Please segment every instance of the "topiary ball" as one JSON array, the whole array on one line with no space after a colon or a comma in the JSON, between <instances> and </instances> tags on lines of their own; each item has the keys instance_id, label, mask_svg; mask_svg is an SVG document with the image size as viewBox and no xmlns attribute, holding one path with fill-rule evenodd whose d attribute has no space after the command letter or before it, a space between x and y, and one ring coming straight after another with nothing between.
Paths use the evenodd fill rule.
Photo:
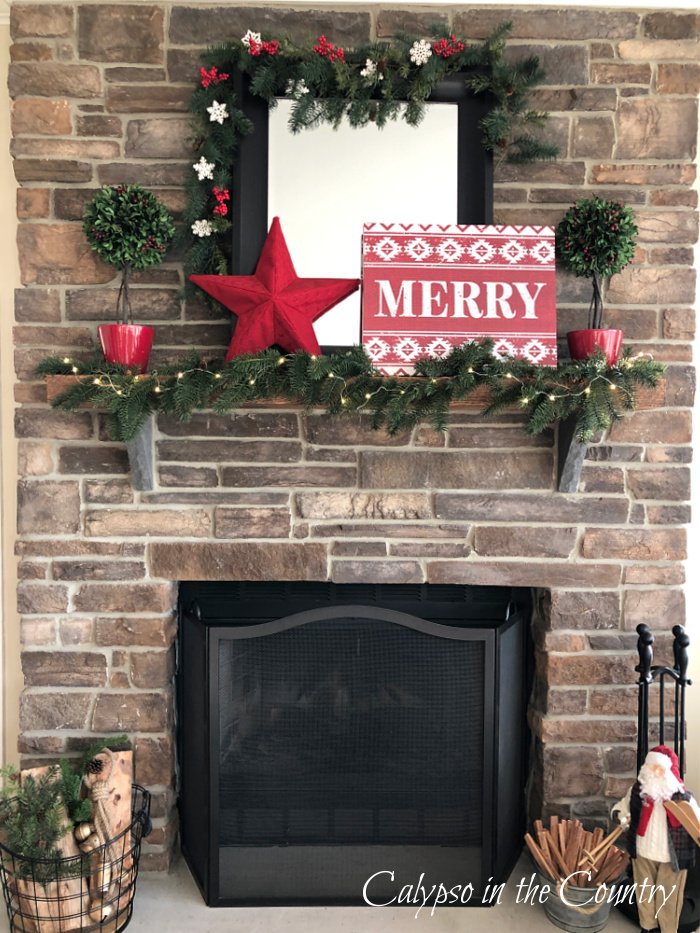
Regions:
<instances>
[{"instance_id":1,"label":"topiary ball","mask_svg":"<svg viewBox=\"0 0 700 933\"><path fill-rule=\"evenodd\" d=\"M594 197L579 200L569 209L556 228L555 235L556 255L561 264L577 276L591 277L595 274L607 279L630 263L634 253L638 231L632 209L621 202Z\"/></svg>"}]
</instances>

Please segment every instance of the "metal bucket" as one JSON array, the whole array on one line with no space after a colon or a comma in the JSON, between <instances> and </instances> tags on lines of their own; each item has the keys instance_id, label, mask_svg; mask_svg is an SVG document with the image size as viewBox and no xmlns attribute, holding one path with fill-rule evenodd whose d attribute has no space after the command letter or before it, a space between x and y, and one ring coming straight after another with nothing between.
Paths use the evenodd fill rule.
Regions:
<instances>
[{"instance_id":1,"label":"metal bucket","mask_svg":"<svg viewBox=\"0 0 700 933\"><path fill-rule=\"evenodd\" d=\"M594 902L598 887L590 888L578 887L557 883L555 888L549 895L543 906L546 916L552 924L569 933L596 933L604 928L608 921L611 908L608 895L613 885L607 887L606 897L599 903ZM552 880L540 875L541 883L552 885Z\"/></svg>"}]
</instances>

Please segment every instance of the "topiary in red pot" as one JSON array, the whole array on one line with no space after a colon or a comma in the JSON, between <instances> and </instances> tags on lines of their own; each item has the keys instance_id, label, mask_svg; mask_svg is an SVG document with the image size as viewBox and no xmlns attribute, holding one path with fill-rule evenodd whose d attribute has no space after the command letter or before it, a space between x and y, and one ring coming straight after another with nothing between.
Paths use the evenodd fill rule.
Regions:
<instances>
[{"instance_id":1,"label":"topiary in red pot","mask_svg":"<svg viewBox=\"0 0 700 933\"><path fill-rule=\"evenodd\" d=\"M140 186L134 185L103 186L87 204L84 213L83 229L91 247L103 261L119 270L122 276L116 304L117 324L101 325L97 330L107 362L121 364L145 372L155 332L151 326L134 324L129 291L130 272L155 266L161 262L174 234L174 226L170 214L157 197Z\"/></svg>"},{"instance_id":2,"label":"topiary in red pot","mask_svg":"<svg viewBox=\"0 0 700 933\"><path fill-rule=\"evenodd\" d=\"M622 330L605 328L603 324L604 301L603 294L606 280L629 264L633 256L638 232L632 209L618 201L605 200L597 197L579 200L569 209L556 228L556 255L562 266L577 275L592 278L593 292L589 309L589 329L572 331L567 334L571 358L584 359L599 348L604 352L609 365L614 365L619 355L624 334Z\"/></svg>"}]
</instances>

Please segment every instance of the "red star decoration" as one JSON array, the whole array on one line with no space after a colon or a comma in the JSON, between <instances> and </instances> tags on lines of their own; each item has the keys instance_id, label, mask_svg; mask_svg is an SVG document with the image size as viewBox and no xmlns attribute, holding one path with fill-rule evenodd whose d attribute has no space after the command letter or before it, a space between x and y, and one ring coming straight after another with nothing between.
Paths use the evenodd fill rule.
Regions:
<instances>
[{"instance_id":1,"label":"red star decoration","mask_svg":"<svg viewBox=\"0 0 700 933\"><path fill-rule=\"evenodd\" d=\"M238 355L258 352L277 344L286 352L303 350L311 354L320 354L320 348L313 329L313 322L357 289L360 283L360 279L298 278L279 221L274 217L253 276L191 275L190 279L235 314L239 319L226 357L227 361Z\"/></svg>"}]
</instances>

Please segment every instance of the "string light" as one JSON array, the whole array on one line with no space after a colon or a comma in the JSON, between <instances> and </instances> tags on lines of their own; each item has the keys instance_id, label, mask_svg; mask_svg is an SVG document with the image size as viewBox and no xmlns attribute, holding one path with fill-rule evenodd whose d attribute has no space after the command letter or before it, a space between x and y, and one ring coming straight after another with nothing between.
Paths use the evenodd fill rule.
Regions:
<instances>
[{"instance_id":1,"label":"string light","mask_svg":"<svg viewBox=\"0 0 700 933\"><path fill-rule=\"evenodd\" d=\"M282 356L280 356L277 362L278 365L283 365L286 361L286 357Z\"/></svg>"},{"instance_id":2,"label":"string light","mask_svg":"<svg viewBox=\"0 0 700 933\"><path fill-rule=\"evenodd\" d=\"M366 400L368 400L372 398L372 394L368 392L366 392L364 396Z\"/></svg>"},{"instance_id":3,"label":"string light","mask_svg":"<svg viewBox=\"0 0 700 933\"><path fill-rule=\"evenodd\" d=\"M255 378L251 378L248 382L249 385L252 386L256 384L256 382Z\"/></svg>"},{"instance_id":4,"label":"string light","mask_svg":"<svg viewBox=\"0 0 700 933\"><path fill-rule=\"evenodd\" d=\"M154 388L154 392L156 393L160 393L161 392L161 388L160 385L156 385Z\"/></svg>"},{"instance_id":5,"label":"string light","mask_svg":"<svg viewBox=\"0 0 700 933\"><path fill-rule=\"evenodd\" d=\"M220 372L216 372L214 375L215 380L216 379L220 379L222 378L222 374Z\"/></svg>"},{"instance_id":6,"label":"string light","mask_svg":"<svg viewBox=\"0 0 700 933\"><path fill-rule=\"evenodd\" d=\"M102 385L101 380L98 376L97 378L93 379L93 384L96 385Z\"/></svg>"},{"instance_id":7,"label":"string light","mask_svg":"<svg viewBox=\"0 0 700 933\"><path fill-rule=\"evenodd\" d=\"M552 394L551 393L548 397L550 401L554 401L556 400L556 396Z\"/></svg>"},{"instance_id":8,"label":"string light","mask_svg":"<svg viewBox=\"0 0 700 933\"><path fill-rule=\"evenodd\" d=\"M508 372L505 374L507 379L513 379L513 374L509 372Z\"/></svg>"},{"instance_id":9,"label":"string light","mask_svg":"<svg viewBox=\"0 0 700 933\"><path fill-rule=\"evenodd\" d=\"M584 394L589 395L591 394L591 390L592 391L590 386L587 386L584 390Z\"/></svg>"},{"instance_id":10,"label":"string light","mask_svg":"<svg viewBox=\"0 0 700 933\"><path fill-rule=\"evenodd\" d=\"M63 363L65 364L69 364L71 361L72 360L68 357L64 357L63 359Z\"/></svg>"},{"instance_id":11,"label":"string light","mask_svg":"<svg viewBox=\"0 0 700 933\"><path fill-rule=\"evenodd\" d=\"M184 377L184 373L182 372L178 372L177 375L177 379L180 380Z\"/></svg>"}]
</instances>

